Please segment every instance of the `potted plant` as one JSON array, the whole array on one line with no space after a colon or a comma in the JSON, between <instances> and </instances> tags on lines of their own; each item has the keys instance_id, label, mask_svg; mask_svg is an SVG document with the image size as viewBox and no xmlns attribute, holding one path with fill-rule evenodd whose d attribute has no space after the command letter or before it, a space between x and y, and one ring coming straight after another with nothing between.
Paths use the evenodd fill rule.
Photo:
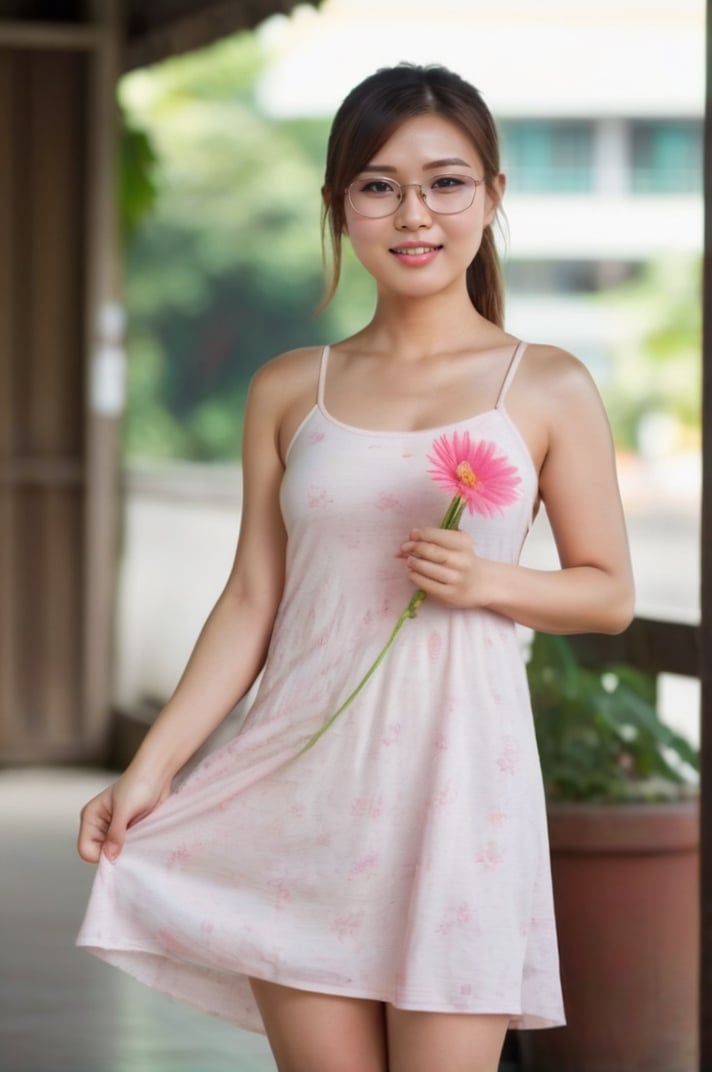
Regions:
<instances>
[{"instance_id":1,"label":"potted plant","mask_svg":"<svg viewBox=\"0 0 712 1072\"><path fill-rule=\"evenodd\" d=\"M552 869L567 1027L557 1030L520 1033L523 1067L537 1072L691 1072L696 1065L699 923L699 804L695 778L699 756L691 744L662 721L657 710L654 678L623 665L594 670L581 665L570 642L563 637L535 634L527 667L547 802Z\"/></svg>"}]
</instances>

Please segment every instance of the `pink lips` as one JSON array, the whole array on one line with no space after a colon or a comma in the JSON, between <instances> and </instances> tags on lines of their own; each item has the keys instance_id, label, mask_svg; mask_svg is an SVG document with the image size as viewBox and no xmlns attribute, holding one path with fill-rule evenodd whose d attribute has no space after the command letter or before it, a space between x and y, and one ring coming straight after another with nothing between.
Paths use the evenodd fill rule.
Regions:
<instances>
[{"instance_id":1,"label":"pink lips","mask_svg":"<svg viewBox=\"0 0 712 1072\"><path fill-rule=\"evenodd\" d=\"M420 242L406 242L390 248L389 252L401 263L407 265L416 267L429 264L437 255L443 246Z\"/></svg>"}]
</instances>

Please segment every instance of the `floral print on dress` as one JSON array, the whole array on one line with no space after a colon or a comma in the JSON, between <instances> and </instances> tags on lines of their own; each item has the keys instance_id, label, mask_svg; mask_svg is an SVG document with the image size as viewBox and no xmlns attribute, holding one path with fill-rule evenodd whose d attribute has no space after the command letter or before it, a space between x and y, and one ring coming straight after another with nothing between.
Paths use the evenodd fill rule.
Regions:
<instances>
[{"instance_id":1,"label":"floral print on dress","mask_svg":"<svg viewBox=\"0 0 712 1072\"><path fill-rule=\"evenodd\" d=\"M402 724L398 722L396 723L391 723L387 725L385 732L381 738L381 743L387 747L397 743L400 739L402 728Z\"/></svg>"},{"instance_id":2,"label":"floral print on dress","mask_svg":"<svg viewBox=\"0 0 712 1072\"><path fill-rule=\"evenodd\" d=\"M373 876L380 866L380 859L379 854L375 851L371 851L354 861L350 874L354 876L365 876L367 879Z\"/></svg>"},{"instance_id":3,"label":"floral print on dress","mask_svg":"<svg viewBox=\"0 0 712 1072\"><path fill-rule=\"evenodd\" d=\"M504 739L496 761L499 771L503 774L510 776L515 775L519 770L521 759L519 746L516 740L511 736Z\"/></svg>"},{"instance_id":4,"label":"floral print on dress","mask_svg":"<svg viewBox=\"0 0 712 1072\"><path fill-rule=\"evenodd\" d=\"M441 634L437 631L432 631L428 638L428 656L431 661L437 660L441 655L443 648L443 642Z\"/></svg>"},{"instance_id":5,"label":"floral print on dress","mask_svg":"<svg viewBox=\"0 0 712 1072\"><path fill-rule=\"evenodd\" d=\"M437 788L433 794L432 801L435 808L442 810L451 806L457 798L458 794L457 790L449 781Z\"/></svg>"},{"instance_id":6,"label":"floral print on dress","mask_svg":"<svg viewBox=\"0 0 712 1072\"><path fill-rule=\"evenodd\" d=\"M499 808L492 808L487 815L486 820L488 825L496 829L501 828L506 822L508 817L506 812Z\"/></svg>"},{"instance_id":7,"label":"floral print on dress","mask_svg":"<svg viewBox=\"0 0 712 1072\"><path fill-rule=\"evenodd\" d=\"M475 915L472 905L464 900L456 904L450 904L446 909L443 917L437 929L439 934L450 934L453 930L465 928L473 922Z\"/></svg>"},{"instance_id":8,"label":"floral print on dress","mask_svg":"<svg viewBox=\"0 0 712 1072\"><path fill-rule=\"evenodd\" d=\"M391 510L396 510L401 509L402 505L397 496L391 493L385 492L381 492L377 498L375 504L377 509L382 511Z\"/></svg>"},{"instance_id":9,"label":"floral print on dress","mask_svg":"<svg viewBox=\"0 0 712 1072\"><path fill-rule=\"evenodd\" d=\"M443 752L448 750L448 736L442 731L437 733L434 739L434 750L437 752Z\"/></svg>"},{"instance_id":10,"label":"floral print on dress","mask_svg":"<svg viewBox=\"0 0 712 1072\"><path fill-rule=\"evenodd\" d=\"M358 797L354 800L351 806L351 815L355 818L361 819L365 818L374 821L381 819L384 813L384 805L382 793L373 797L369 796Z\"/></svg>"},{"instance_id":11,"label":"floral print on dress","mask_svg":"<svg viewBox=\"0 0 712 1072\"><path fill-rule=\"evenodd\" d=\"M355 936L361 927L363 918L362 913L356 912L352 912L338 916L332 921L330 929L335 933L340 941L344 941Z\"/></svg>"},{"instance_id":12,"label":"floral print on dress","mask_svg":"<svg viewBox=\"0 0 712 1072\"><path fill-rule=\"evenodd\" d=\"M326 488L313 485L308 488L307 498L308 506L312 509L322 508L332 504L334 501Z\"/></svg>"},{"instance_id":13,"label":"floral print on dress","mask_svg":"<svg viewBox=\"0 0 712 1072\"><path fill-rule=\"evenodd\" d=\"M491 841L479 849L475 855L475 859L480 868L486 871L492 871L497 869L502 863L504 859L503 855L496 843Z\"/></svg>"}]
</instances>

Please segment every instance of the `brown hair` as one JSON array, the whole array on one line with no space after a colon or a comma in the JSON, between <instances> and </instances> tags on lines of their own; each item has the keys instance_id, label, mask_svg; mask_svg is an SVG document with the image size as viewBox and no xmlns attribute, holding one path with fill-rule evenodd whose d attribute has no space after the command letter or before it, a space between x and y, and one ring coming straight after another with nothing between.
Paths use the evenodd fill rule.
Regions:
<instances>
[{"instance_id":1,"label":"brown hair","mask_svg":"<svg viewBox=\"0 0 712 1072\"><path fill-rule=\"evenodd\" d=\"M322 247L328 226L332 249L332 270L322 308L332 299L338 284L341 265L341 241L345 223L344 190L405 120L426 114L442 116L460 126L473 143L482 161L487 189L495 200L500 196L495 182L500 172L499 145L495 122L479 92L461 77L441 66L423 66L404 63L394 67L380 69L356 86L343 101L333 121L328 142L323 194ZM466 274L468 293L473 305L483 316L502 327L504 300L501 270L491 225L484 229L481 245Z\"/></svg>"}]
</instances>

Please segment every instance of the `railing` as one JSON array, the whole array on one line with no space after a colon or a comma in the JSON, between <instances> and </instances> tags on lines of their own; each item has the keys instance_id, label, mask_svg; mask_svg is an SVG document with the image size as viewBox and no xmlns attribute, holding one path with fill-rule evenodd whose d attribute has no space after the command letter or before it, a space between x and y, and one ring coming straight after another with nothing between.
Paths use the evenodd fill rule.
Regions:
<instances>
[{"instance_id":1,"label":"railing","mask_svg":"<svg viewBox=\"0 0 712 1072\"><path fill-rule=\"evenodd\" d=\"M702 631L699 625L637 617L625 632L614 636L595 634L586 634L570 638L582 662L590 666L599 667L613 663L625 663L652 674L667 673L700 678L702 669Z\"/></svg>"}]
</instances>

